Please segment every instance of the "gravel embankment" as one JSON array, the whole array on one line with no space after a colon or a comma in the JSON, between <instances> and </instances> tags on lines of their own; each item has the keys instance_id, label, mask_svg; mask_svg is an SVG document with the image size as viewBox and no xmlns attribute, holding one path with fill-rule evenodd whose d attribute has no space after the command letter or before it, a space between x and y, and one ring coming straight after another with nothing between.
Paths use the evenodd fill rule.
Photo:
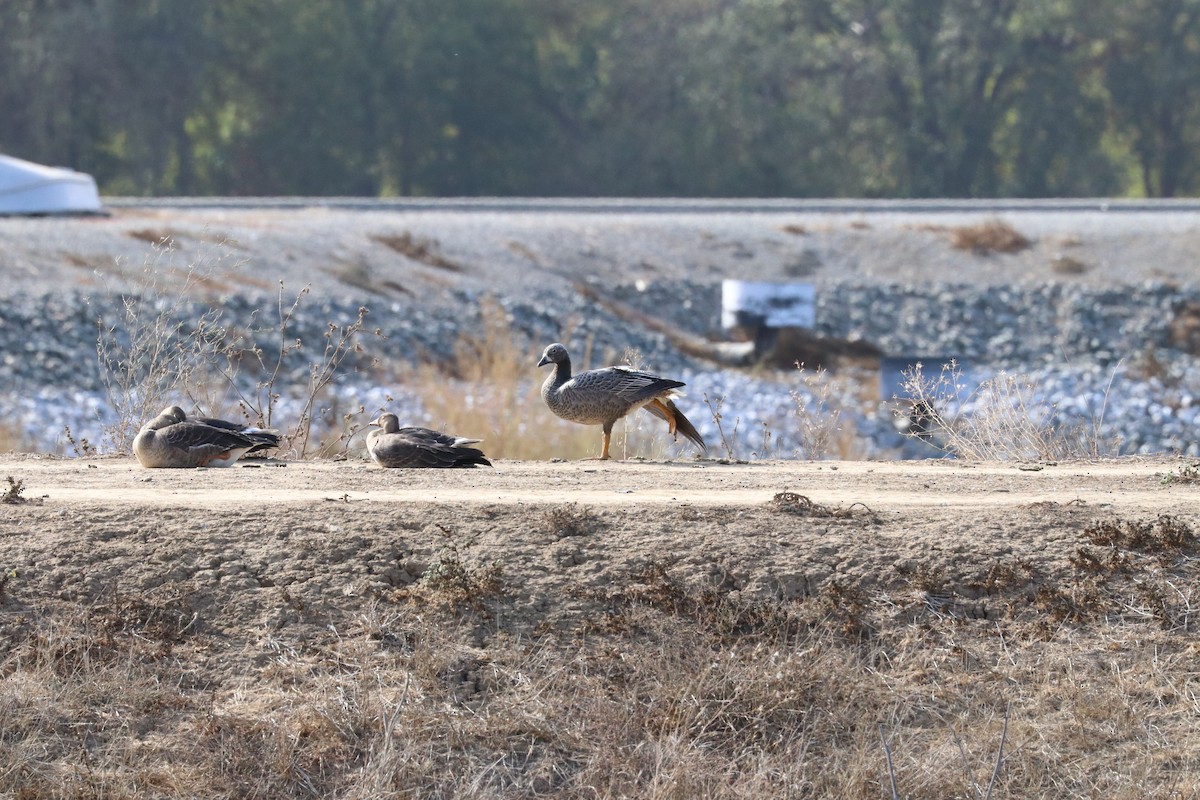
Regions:
<instances>
[{"instance_id":1,"label":"gravel embankment","mask_svg":"<svg viewBox=\"0 0 1200 800\"><path fill-rule=\"evenodd\" d=\"M430 423L405 379L413 362L452 362L462 336L485 337L481 310L492 297L506 310L509 344L528 354L530 383L544 377L533 365L544 344L566 336L574 350L591 352L593 365L618 360L630 349L649 367L687 380L689 413L709 440L719 440L705 400L718 402L735 455L803 456L803 429L794 395L810 396L803 373L724 369L680 354L664 335L624 322L577 293L575 283L585 280L673 329L718 338L722 277L809 281L817 285L817 333L871 342L889 356L925 359L926 373L951 356L963 366L964 395L1001 370L1033 388L1022 398L1066 426L1100 422L1100 438L1121 440L1120 453L1200 452L1193 434L1200 397L1200 370L1168 330L1180 308L1200 300L1191 272L1200 237L1185 214L1057 217L1006 215L1034 244L1012 257L961 253L946 245L947 226L971 223L971 215L848 217L832 215L554 215L390 214L301 210L245 213L123 209L111 218L96 220L0 220L0 268L8 279L0 293L0 414L38 448L63 450L63 430L96 442L113 415L97 355L98 319L114 329L112 355L124 353L130 334L162 315L185 336L205 315L272 356L278 350L280 293L286 307L302 284L313 286L288 325L287 340L301 339L306 347L288 356L280 380L282 413L302 395L330 324L348 324L367 306L362 354L346 360L332 393L340 409L388 404L414 423ZM827 394L852 442L830 455L925 457L938 451L896 434L890 391L894 376L836 375ZM126 318L121 298L135 295L153 287L136 324ZM236 371L244 393L257 390L246 358ZM145 240L156 234L170 235L177 249L153 250ZM1055 271L1066 251L1074 269ZM174 308L181 293L196 296Z\"/></svg>"}]
</instances>

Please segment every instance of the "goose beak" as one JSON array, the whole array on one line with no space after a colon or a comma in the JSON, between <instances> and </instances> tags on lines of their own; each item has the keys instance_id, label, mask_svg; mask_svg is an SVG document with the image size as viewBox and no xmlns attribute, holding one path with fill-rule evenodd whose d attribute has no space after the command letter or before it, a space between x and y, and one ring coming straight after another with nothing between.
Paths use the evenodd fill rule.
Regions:
<instances>
[{"instance_id":1,"label":"goose beak","mask_svg":"<svg viewBox=\"0 0 1200 800\"><path fill-rule=\"evenodd\" d=\"M371 420L368 424L368 426L382 427L382 424L380 418L375 418L377 419Z\"/></svg>"},{"instance_id":2,"label":"goose beak","mask_svg":"<svg viewBox=\"0 0 1200 800\"><path fill-rule=\"evenodd\" d=\"M541 367L552 362L550 360L546 355L543 355L536 365L539 367Z\"/></svg>"}]
</instances>

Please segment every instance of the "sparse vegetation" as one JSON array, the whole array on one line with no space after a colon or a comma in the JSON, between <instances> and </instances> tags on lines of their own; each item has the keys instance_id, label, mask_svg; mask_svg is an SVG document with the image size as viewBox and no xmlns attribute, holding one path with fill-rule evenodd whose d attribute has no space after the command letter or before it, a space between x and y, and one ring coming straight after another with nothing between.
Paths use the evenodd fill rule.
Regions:
<instances>
[{"instance_id":1,"label":"sparse vegetation","mask_svg":"<svg viewBox=\"0 0 1200 800\"><path fill-rule=\"evenodd\" d=\"M328 391L336 375L349 358L363 352L361 339L370 332L366 327L367 308L360 307L355 319L347 323L329 322L323 334L324 346L309 357L305 386L290 385L296 363L306 348L305 340L294 332L296 313L311 290L305 285L290 303L284 301L284 284L278 284L277 318L264 330L255 330L257 313L233 326L223 316L221 308L209 308L191 322L187 321L224 254L194 262L184 271L170 267L176 253L172 239L157 242L154 257L146 263L135 290L121 295L118 316L100 316L97 351L108 400L117 422L105 427L101 449L67 431L66 438L77 455L88 455L103 450L127 453L140 426L167 405L179 404L186 397L218 416L231 403L249 423L275 427L277 412L283 398L300 401L284 427L280 454L301 458L313 455L328 456L344 448L365 409L340 409ZM276 342L268 362L261 340Z\"/></svg>"},{"instance_id":2,"label":"sparse vegetation","mask_svg":"<svg viewBox=\"0 0 1200 800\"><path fill-rule=\"evenodd\" d=\"M823 367L813 370L806 370L803 364L796 363L798 374L805 391L792 391L791 395L796 407L795 411L802 456L813 461L834 457L842 460L860 457L863 449L858 441L852 420L838 398L842 395L838 381Z\"/></svg>"},{"instance_id":3,"label":"sparse vegetation","mask_svg":"<svg viewBox=\"0 0 1200 800\"><path fill-rule=\"evenodd\" d=\"M399 234L385 234L377 235L370 237L375 241L414 261L436 268L453 272L461 272L465 269L461 264L450 259L441 254L437 241L414 237L409 231Z\"/></svg>"},{"instance_id":4,"label":"sparse vegetation","mask_svg":"<svg viewBox=\"0 0 1200 800\"><path fill-rule=\"evenodd\" d=\"M602 527L601 522L593 511L585 507L581 507L577 504L571 503L548 509L542 516L543 526L547 533L556 538L588 536L598 532Z\"/></svg>"},{"instance_id":5,"label":"sparse vegetation","mask_svg":"<svg viewBox=\"0 0 1200 800\"><path fill-rule=\"evenodd\" d=\"M439 525L444 538L442 550L430 563L421 575L419 586L431 600L443 603L455 609L468 608L487 616L485 602L503 593L502 571L500 564L495 562L474 566L466 564L451 531Z\"/></svg>"},{"instance_id":6,"label":"sparse vegetation","mask_svg":"<svg viewBox=\"0 0 1200 800\"><path fill-rule=\"evenodd\" d=\"M727 461L738 461L733 443L737 437L737 430L740 423L740 418L734 420L733 429L727 434L724 424L724 413L722 409L724 404L724 396L709 397L708 393L703 393L703 400L710 413L711 418L718 431L721 446Z\"/></svg>"},{"instance_id":7,"label":"sparse vegetation","mask_svg":"<svg viewBox=\"0 0 1200 800\"><path fill-rule=\"evenodd\" d=\"M868 507L860 502L844 508L816 503L806 496L793 492L780 492L775 494L771 502L775 509L782 512L798 514L802 516L819 518L847 519L861 516L878 523L878 516Z\"/></svg>"},{"instance_id":8,"label":"sparse vegetation","mask_svg":"<svg viewBox=\"0 0 1200 800\"><path fill-rule=\"evenodd\" d=\"M1081 261L1069 255L1060 254L1051 259L1051 268L1055 273L1065 275L1082 275L1088 271L1088 266Z\"/></svg>"},{"instance_id":9,"label":"sparse vegetation","mask_svg":"<svg viewBox=\"0 0 1200 800\"><path fill-rule=\"evenodd\" d=\"M7 504L17 504L24 503L28 501L23 495L25 489L24 482L10 475L5 477L9 486L0 495L0 503Z\"/></svg>"},{"instance_id":10,"label":"sparse vegetation","mask_svg":"<svg viewBox=\"0 0 1200 800\"><path fill-rule=\"evenodd\" d=\"M421 399L434 427L485 440L482 445L488 456L511 459L581 458L599 452L600 438L599 427L583 426L559 420L546 408L540 396L540 385L545 376L536 370L537 356L513 328L507 312L499 302L487 297L480 303L481 325L476 333L465 327L454 347L455 357L450 363L425 363L418 366L408 383Z\"/></svg>"},{"instance_id":11,"label":"sparse vegetation","mask_svg":"<svg viewBox=\"0 0 1200 800\"><path fill-rule=\"evenodd\" d=\"M1171 471L1162 475L1162 483L1169 485L1193 485L1200 484L1200 464L1189 464L1181 467L1176 471Z\"/></svg>"},{"instance_id":12,"label":"sparse vegetation","mask_svg":"<svg viewBox=\"0 0 1200 800\"><path fill-rule=\"evenodd\" d=\"M1163 770L1162 752L1186 766L1197 757L1194 727L1197 542L1187 515L1123 516L1075 502L1010 507L997 530L1030 518L1076 557L1056 556L1019 527L990 545L932 505L886 515L816 503L797 492L779 492L768 505L704 505L683 517L673 505L473 505L467 512L448 504L335 503L271 524L259 508L221 509L221 527L168 507L148 530L108 511L66 524L73 535L42 543L25 532L31 515L48 525L58 514L39 509L5 518L0 597L7 611L0 651L0 711L8 720L0 759L0 793L16 796L307 797L640 797L773 798L784 796L876 798L894 791L902 797L1143 798L1200 790L1187 769ZM877 517L869 547L852 548L862 520ZM916 536L934 536L945 525L944 547L925 547ZM757 469L705 466L700 472L742 475ZM73 539L100 557L66 547ZM936 474L972 472L940 465Z\"/></svg>"},{"instance_id":13,"label":"sparse vegetation","mask_svg":"<svg viewBox=\"0 0 1200 800\"><path fill-rule=\"evenodd\" d=\"M986 255L993 253L1011 254L1024 250L1031 246L1030 240L1020 233L1007 222L1000 219L990 219L977 224L960 226L951 229L951 243L954 248L962 250L969 250L977 254Z\"/></svg>"},{"instance_id":14,"label":"sparse vegetation","mask_svg":"<svg viewBox=\"0 0 1200 800\"><path fill-rule=\"evenodd\" d=\"M65 426L63 435L73 454L77 457L89 457L98 455L98 449L85 437L81 437L77 438L69 426Z\"/></svg>"},{"instance_id":15,"label":"sparse vegetation","mask_svg":"<svg viewBox=\"0 0 1200 800\"><path fill-rule=\"evenodd\" d=\"M116 310L101 309L98 318L97 356L109 406L116 420L103 430L102 445L110 451L127 453L142 423L172 403L189 388L212 380L210 365L215 363L224 332L219 325L221 311L214 308L203 312L191 324L187 321L197 285L213 267L212 262L196 262L180 275L174 275L169 268L177 252L171 239L159 240L135 282L136 290L121 295Z\"/></svg>"},{"instance_id":16,"label":"sparse vegetation","mask_svg":"<svg viewBox=\"0 0 1200 800\"><path fill-rule=\"evenodd\" d=\"M942 365L938 376L927 376L921 363L906 373L902 386L911 405L923 409L920 425L910 430L910 435L918 435L950 454L972 460L1023 460L1030 461L1114 455L1119 443L1104 437L1103 432L1104 407L1097 409L1092 420L1068 424L1061 421L1054 406L1042 400L1035 386L1023 377L1002 371L981 383L968 396L963 374L957 362Z\"/></svg>"}]
</instances>

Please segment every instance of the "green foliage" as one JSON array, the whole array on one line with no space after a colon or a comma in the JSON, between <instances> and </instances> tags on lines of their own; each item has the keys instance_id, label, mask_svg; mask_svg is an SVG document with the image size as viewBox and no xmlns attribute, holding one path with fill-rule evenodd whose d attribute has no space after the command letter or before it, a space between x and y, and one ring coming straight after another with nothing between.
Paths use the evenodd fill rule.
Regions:
<instances>
[{"instance_id":1,"label":"green foliage","mask_svg":"<svg viewBox=\"0 0 1200 800\"><path fill-rule=\"evenodd\" d=\"M11 0L1 4L0 151L42 162L68 165L93 173L107 194L866 196L1173 196L1200 191L1200 0L615 0L602 4L554 0L225 0L197 5L186 0L58 2Z\"/></svg>"}]
</instances>

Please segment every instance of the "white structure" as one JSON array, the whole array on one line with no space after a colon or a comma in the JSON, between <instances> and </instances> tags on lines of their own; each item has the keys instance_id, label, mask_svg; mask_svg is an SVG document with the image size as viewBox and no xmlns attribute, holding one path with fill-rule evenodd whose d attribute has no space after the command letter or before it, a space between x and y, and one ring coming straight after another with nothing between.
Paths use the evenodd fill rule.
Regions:
<instances>
[{"instance_id":1,"label":"white structure","mask_svg":"<svg viewBox=\"0 0 1200 800\"><path fill-rule=\"evenodd\" d=\"M815 288L810 284L793 284L743 281L727 279L722 282L722 327L727 330L736 327L751 327L783 328L790 327L812 328L815 321Z\"/></svg>"},{"instance_id":2,"label":"white structure","mask_svg":"<svg viewBox=\"0 0 1200 800\"><path fill-rule=\"evenodd\" d=\"M95 180L89 175L65 168L45 166L0 154L0 215L28 215L99 213L102 209Z\"/></svg>"}]
</instances>

